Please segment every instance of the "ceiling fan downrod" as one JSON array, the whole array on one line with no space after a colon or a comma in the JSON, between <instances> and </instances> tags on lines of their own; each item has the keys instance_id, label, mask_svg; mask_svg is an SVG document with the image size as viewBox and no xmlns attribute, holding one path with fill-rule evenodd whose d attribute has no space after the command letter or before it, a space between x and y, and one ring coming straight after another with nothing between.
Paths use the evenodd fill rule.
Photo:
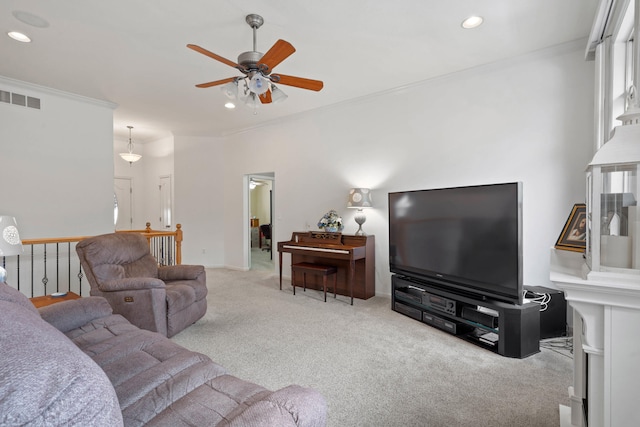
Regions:
<instances>
[{"instance_id":1,"label":"ceiling fan downrod","mask_svg":"<svg viewBox=\"0 0 640 427\"><path fill-rule=\"evenodd\" d=\"M253 51L257 51L257 29L261 27L264 22L263 18L259 15L255 14L250 14L246 16L246 21L249 26L253 29Z\"/></svg>"}]
</instances>

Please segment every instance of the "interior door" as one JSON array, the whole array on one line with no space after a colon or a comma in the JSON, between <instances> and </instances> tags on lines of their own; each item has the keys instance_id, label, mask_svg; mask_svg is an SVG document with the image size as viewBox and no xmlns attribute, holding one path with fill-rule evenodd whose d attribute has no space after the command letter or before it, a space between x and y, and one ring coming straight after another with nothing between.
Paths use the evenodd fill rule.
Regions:
<instances>
[{"instance_id":1,"label":"interior door","mask_svg":"<svg viewBox=\"0 0 640 427\"><path fill-rule=\"evenodd\" d=\"M132 188L132 178L114 178L114 193L115 197L114 204L114 221L116 230L123 230L132 229L133 225L132 204L133 193Z\"/></svg>"},{"instance_id":2,"label":"interior door","mask_svg":"<svg viewBox=\"0 0 640 427\"><path fill-rule=\"evenodd\" d=\"M160 191L160 221L161 227L168 229L172 227L172 209L171 186L171 176L161 176L160 179L159 189Z\"/></svg>"}]
</instances>

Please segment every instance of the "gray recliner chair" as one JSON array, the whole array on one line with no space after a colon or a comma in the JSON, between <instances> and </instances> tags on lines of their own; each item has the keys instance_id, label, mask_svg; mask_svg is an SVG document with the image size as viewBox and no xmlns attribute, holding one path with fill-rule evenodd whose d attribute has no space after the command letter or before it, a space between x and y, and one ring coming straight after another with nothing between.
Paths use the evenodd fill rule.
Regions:
<instances>
[{"instance_id":1,"label":"gray recliner chair","mask_svg":"<svg viewBox=\"0 0 640 427\"><path fill-rule=\"evenodd\" d=\"M208 291L206 285L206 275L203 265L189 265L159 266L150 251L147 240L144 236L134 233L112 233L88 238L78 243L76 248L81 264L91 288L90 295L103 297L108 300L115 314L120 314L136 326L171 337L198 320L206 313L207 306L206 297Z\"/></svg>"}]
</instances>

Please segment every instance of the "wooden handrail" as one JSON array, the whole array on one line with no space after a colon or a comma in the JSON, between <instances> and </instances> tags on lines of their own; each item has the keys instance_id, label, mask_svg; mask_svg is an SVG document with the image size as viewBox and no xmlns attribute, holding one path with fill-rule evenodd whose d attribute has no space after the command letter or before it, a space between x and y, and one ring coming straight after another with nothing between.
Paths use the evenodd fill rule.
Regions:
<instances>
[{"instance_id":1,"label":"wooden handrail","mask_svg":"<svg viewBox=\"0 0 640 427\"><path fill-rule=\"evenodd\" d=\"M69 243L78 242L87 238L87 236L83 236L79 237L74 237L52 238L30 239L22 239L22 245L38 245L42 244L65 243Z\"/></svg>"},{"instance_id":2,"label":"wooden handrail","mask_svg":"<svg viewBox=\"0 0 640 427\"><path fill-rule=\"evenodd\" d=\"M176 224L176 231L164 231L151 229L151 225L149 221L146 224L146 228L141 230L117 230L116 233L136 233L141 234L146 237L150 246L152 237L172 236L174 237L176 246L176 264L181 264L181 246L183 239L183 232L181 229L181 224ZM38 239L22 239L22 245L37 245L61 243L75 243L92 236L79 236L77 237L40 238Z\"/></svg>"},{"instance_id":3,"label":"wooden handrail","mask_svg":"<svg viewBox=\"0 0 640 427\"><path fill-rule=\"evenodd\" d=\"M176 231L169 231L155 230L151 229L150 221L146 223L146 228L142 230L120 230L115 232L120 233L137 233L141 234L147 238L149 245L151 245L151 238L156 237L169 236L173 236L175 240L176 250L176 264L181 264L181 246L183 239L183 232L181 229L181 224L176 224Z\"/></svg>"},{"instance_id":4,"label":"wooden handrail","mask_svg":"<svg viewBox=\"0 0 640 427\"><path fill-rule=\"evenodd\" d=\"M30 297L38 296L61 291L72 291L81 296L89 292L88 284L83 282L84 273L74 249L75 244L92 236L75 236L71 237L59 237L22 239L22 244L27 247L23 256L5 258L0 255L0 263L12 272L12 279L17 289ZM156 258L159 266L182 264L181 246L183 239L183 234L180 223L176 225L176 231L168 231L152 230L149 222L144 230L125 230L116 232L138 233L146 238L152 255Z\"/></svg>"}]
</instances>

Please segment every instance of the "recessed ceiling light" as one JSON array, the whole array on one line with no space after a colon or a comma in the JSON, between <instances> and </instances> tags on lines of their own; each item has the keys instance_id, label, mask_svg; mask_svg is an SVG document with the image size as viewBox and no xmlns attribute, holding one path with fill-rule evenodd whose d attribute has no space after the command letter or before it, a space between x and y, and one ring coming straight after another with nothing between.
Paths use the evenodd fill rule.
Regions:
<instances>
[{"instance_id":1,"label":"recessed ceiling light","mask_svg":"<svg viewBox=\"0 0 640 427\"><path fill-rule=\"evenodd\" d=\"M9 37L17 41L25 43L31 42L31 39L26 35L22 33L14 31L12 31L7 33Z\"/></svg>"},{"instance_id":2,"label":"recessed ceiling light","mask_svg":"<svg viewBox=\"0 0 640 427\"><path fill-rule=\"evenodd\" d=\"M224 106L228 109L233 109L235 108L235 104L231 102L226 102Z\"/></svg>"},{"instance_id":3,"label":"recessed ceiling light","mask_svg":"<svg viewBox=\"0 0 640 427\"><path fill-rule=\"evenodd\" d=\"M463 28L467 29L471 29L475 28L479 26L483 23L483 18L479 16L471 16L467 18L461 24Z\"/></svg>"}]
</instances>

